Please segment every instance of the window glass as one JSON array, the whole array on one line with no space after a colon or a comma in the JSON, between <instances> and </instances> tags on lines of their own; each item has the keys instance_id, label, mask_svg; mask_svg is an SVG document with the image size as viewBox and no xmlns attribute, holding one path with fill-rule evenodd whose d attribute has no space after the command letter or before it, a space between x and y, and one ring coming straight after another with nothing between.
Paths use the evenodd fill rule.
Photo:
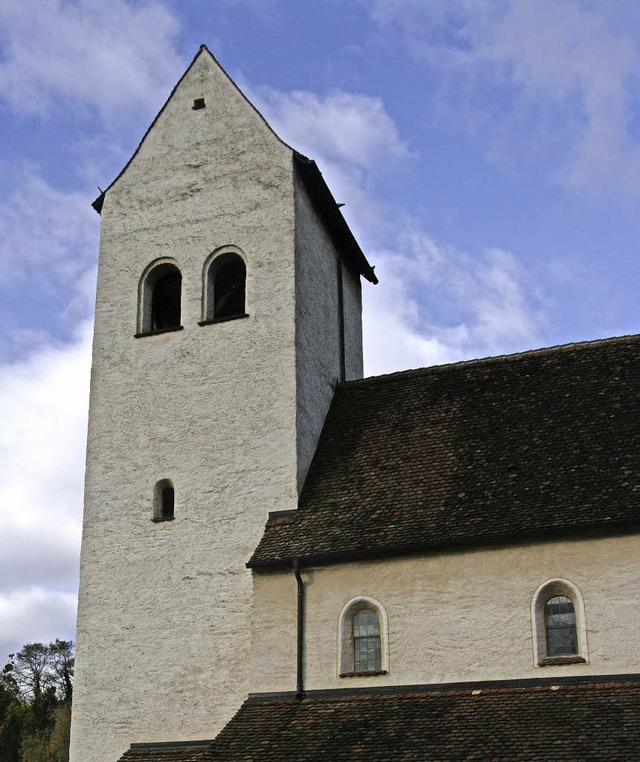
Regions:
<instances>
[{"instance_id":1,"label":"window glass","mask_svg":"<svg viewBox=\"0 0 640 762\"><path fill-rule=\"evenodd\" d=\"M366 609L356 613L353 620L354 671L359 672L381 670L380 626L378 616L374 611Z\"/></svg>"},{"instance_id":2,"label":"window glass","mask_svg":"<svg viewBox=\"0 0 640 762\"><path fill-rule=\"evenodd\" d=\"M545 603L544 611L547 649L547 656L576 655L578 651L575 608L571 599L565 596L554 596Z\"/></svg>"}]
</instances>

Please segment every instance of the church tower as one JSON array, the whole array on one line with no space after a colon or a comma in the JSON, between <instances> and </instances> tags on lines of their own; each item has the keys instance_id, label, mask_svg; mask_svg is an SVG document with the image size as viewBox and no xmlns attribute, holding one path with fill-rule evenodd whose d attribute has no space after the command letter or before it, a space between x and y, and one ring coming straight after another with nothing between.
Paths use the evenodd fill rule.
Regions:
<instances>
[{"instance_id":1,"label":"church tower","mask_svg":"<svg viewBox=\"0 0 640 762\"><path fill-rule=\"evenodd\" d=\"M106 762L117 759L131 742L212 738L233 715L250 689L252 578L245 564L260 539L269 511L294 509L337 381L362 375L360 276L377 281L315 165L281 141L203 46L155 119L127 166L93 205L102 216L94 337L77 639L77 673L73 713L71 756L72 762Z\"/></svg>"}]
</instances>

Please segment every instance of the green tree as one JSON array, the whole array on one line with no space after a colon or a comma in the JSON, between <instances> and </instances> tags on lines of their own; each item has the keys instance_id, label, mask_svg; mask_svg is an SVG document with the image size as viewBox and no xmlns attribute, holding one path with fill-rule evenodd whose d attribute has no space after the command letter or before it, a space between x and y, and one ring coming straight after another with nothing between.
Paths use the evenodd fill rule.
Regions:
<instances>
[{"instance_id":1,"label":"green tree","mask_svg":"<svg viewBox=\"0 0 640 762\"><path fill-rule=\"evenodd\" d=\"M55 714L55 723L49 741L49 751L52 762L68 762L69 755L71 717L71 701L65 701L58 705Z\"/></svg>"},{"instance_id":2,"label":"green tree","mask_svg":"<svg viewBox=\"0 0 640 762\"><path fill-rule=\"evenodd\" d=\"M24 709L17 699L13 699L8 705L0 722L0 762L20 762L20 749L22 737L24 714Z\"/></svg>"},{"instance_id":3,"label":"green tree","mask_svg":"<svg viewBox=\"0 0 640 762\"><path fill-rule=\"evenodd\" d=\"M55 709L55 717L53 727L50 733L39 731L24 737L20 748L20 762L68 762L69 756L70 725L71 717L71 703L67 701L59 704Z\"/></svg>"},{"instance_id":4,"label":"green tree","mask_svg":"<svg viewBox=\"0 0 640 762\"><path fill-rule=\"evenodd\" d=\"M74 643L71 641L65 641L57 639L54 642L49 644L49 666L58 697L64 701L68 701L72 700L73 688L74 666L75 662L74 657Z\"/></svg>"},{"instance_id":5,"label":"green tree","mask_svg":"<svg viewBox=\"0 0 640 762\"><path fill-rule=\"evenodd\" d=\"M57 639L47 645L36 643L26 644L19 652L10 655L10 660L0 673L0 762L68 762L71 710L74 670L74 643Z\"/></svg>"},{"instance_id":6,"label":"green tree","mask_svg":"<svg viewBox=\"0 0 640 762\"><path fill-rule=\"evenodd\" d=\"M51 684L51 674L50 663L51 659L49 646L39 643L28 643L18 653L9 655L13 666L12 671L23 699L30 699L37 698Z\"/></svg>"}]
</instances>

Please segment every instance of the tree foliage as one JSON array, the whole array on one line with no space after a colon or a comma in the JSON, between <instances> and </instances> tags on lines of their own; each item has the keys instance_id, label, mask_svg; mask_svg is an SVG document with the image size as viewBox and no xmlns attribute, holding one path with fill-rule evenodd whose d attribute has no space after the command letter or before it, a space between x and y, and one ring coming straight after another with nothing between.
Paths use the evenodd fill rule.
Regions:
<instances>
[{"instance_id":1,"label":"tree foliage","mask_svg":"<svg viewBox=\"0 0 640 762\"><path fill-rule=\"evenodd\" d=\"M40 643L26 644L18 653L9 655L9 660L0 673L0 762L68 762L69 739L74 669L74 644L70 641L57 640L47 645Z\"/></svg>"}]
</instances>

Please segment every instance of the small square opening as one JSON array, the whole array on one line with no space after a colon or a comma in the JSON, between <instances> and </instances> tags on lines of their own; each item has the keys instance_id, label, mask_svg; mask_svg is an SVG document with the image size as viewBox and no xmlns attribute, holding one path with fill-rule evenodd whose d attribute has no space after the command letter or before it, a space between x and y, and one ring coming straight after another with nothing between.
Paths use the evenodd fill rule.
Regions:
<instances>
[{"instance_id":1,"label":"small square opening","mask_svg":"<svg viewBox=\"0 0 640 762\"><path fill-rule=\"evenodd\" d=\"M193 110L197 110L204 109L205 107L205 99L203 98L197 98L195 99L194 99L192 108Z\"/></svg>"}]
</instances>

